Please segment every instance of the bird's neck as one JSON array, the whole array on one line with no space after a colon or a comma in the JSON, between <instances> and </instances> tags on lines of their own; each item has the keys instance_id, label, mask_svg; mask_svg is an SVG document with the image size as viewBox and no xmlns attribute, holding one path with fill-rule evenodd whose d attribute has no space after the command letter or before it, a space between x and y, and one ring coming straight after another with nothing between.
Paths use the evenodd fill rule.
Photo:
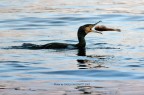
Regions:
<instances>
[{"instance_id":1,"label":"bird's neck","mask_svg":"<svg viewBox=\"0 0 144 95\"><path fill-rule=\"evenodd\" d=\"M86 44L85 38L86 34L85 31L85 27L83 26L81 26L78 30L77 34L79 43L77 45L78 48L85 48Z\"/></svg>"},{"instance_id":2,"label":"bird's neck","mask_svg":"<svg viewBox=\"0 0 144 95\"><path fill-rule=\"evenodd\" d=\"M84 37L78 37L78 42L79 40L78 47L80 48L84 48L86 46L86 42Z\"/></svg>"}]
</instances>

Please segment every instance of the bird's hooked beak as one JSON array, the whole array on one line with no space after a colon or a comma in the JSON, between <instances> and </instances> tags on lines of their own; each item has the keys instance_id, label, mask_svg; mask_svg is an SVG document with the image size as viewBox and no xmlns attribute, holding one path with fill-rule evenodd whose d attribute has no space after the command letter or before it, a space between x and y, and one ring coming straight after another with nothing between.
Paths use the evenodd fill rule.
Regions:
<instances>
[{"instance_id":1,"label":"bird's hooked beak","mask_svg":"<svg viewBox=\"0 0 144 95\"><path fill-rule=\"evenodd\" d=\"M98 22L94 24L92 28L92 32L102 34L102 32L96 30L96 25L101 22L103 21L98 21Z\"/></svg>"}]
</instances>

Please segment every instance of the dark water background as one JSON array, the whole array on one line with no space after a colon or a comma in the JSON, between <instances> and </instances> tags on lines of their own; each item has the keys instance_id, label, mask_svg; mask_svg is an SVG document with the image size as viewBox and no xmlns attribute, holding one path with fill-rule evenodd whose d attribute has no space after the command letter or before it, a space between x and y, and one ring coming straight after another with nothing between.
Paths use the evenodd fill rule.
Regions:
<instances>
[{"instance_id":1,"label":"dark water background","mask_svg":"<svg viewBox=\"0 0 144 95\"><path fill-rule=\"evenodd\" d=\"M144 13L144 0L104 0L103 2L100 0L40 0L1 0L0 3L0 69L0 80L41 80L56 79L61 80L65 79L70 80L122 80L132 80L130 79L143 80L144 78ZM86 40L87 44L85 54L86 52L86 56L78 56L78 50L75 49L71 50L55 50L51 49L47 50L11 49L4 49L4 48L17 45L21 45L23 43L27 43L42 44L54 42L77 43L77 31L79 26L90 23L94 23L100 20L104 21L99 25L104 25L115 28L119 28L123 31L121 33L117 32L104 32L103 35L93 33L86 35Z\"/></svg>"}]
</instances>

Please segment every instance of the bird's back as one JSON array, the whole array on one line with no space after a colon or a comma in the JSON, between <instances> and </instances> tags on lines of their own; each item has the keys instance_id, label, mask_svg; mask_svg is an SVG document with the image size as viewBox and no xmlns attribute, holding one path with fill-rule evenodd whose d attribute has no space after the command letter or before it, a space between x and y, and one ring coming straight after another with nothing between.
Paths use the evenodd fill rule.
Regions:
<instances>
[{"instance_id":1,"label":"bird's back","mask_svg":"<svg viewBox=\"0 0 144 95\"><path fill-rule=\"evenodd\" d=\"M25 43L21 46L17 47L18 46L14 46L14 47L22 49L70 49L77 48L75 44L59 43L55 43L57 42L53 43L50 43L42 45L38 45L29 43Z\"/></svg>"}]
</instances>

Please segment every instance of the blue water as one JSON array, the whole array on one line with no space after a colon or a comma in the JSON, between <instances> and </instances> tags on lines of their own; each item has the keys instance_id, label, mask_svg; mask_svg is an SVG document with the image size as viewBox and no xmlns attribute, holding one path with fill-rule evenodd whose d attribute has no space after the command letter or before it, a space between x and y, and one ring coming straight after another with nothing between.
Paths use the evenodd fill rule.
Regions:
<instances>
[{"instance_id":1,"label":"blue water","mask_svg":"<svg viewBox=\"0 0 144 95\"><path fill-rule=\"evenodd\" d=\"M16 0L13 1L9 0L2 0L0 3L0 68L0 80L64 80L62 79L71 80L144 80L144 26L144 12L143 1L121 0L112 0L114 1L107 0L104 2L97 0L89 0L83 3L82 0L73 0L69 1L65 0L60 1L36 0L20 0L22 1ZM86 40L87 44L85 52L87 54L84 56L78 56L78 49L68 50L63 49L57 50L50 49L48 50L39 50L17 49L3 49L12 46L19 46L23 43L45 44L47 43L54 42L77 43L77 31L80 25L95 23L100 20L104 21L99 25L103 25L116 28L120 28L123 32L104 32L103 35L94 33L91 33L86 36Z\"/></svg>"}]
</instances>

